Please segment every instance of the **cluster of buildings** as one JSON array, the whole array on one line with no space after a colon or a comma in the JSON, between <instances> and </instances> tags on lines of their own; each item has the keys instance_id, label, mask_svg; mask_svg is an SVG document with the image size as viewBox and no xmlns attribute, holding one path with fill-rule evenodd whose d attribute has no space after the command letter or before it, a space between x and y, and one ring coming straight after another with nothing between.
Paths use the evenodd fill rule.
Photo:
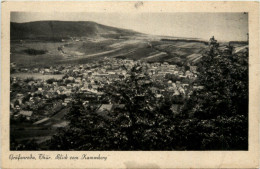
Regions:
<instances>
[{"instance_id":1,"label":"cluster of buildings","mask_svg":"<svg viewBox=\"0 0 260 169\"><path fill-rule=\"evenodd\" d=\"M178 97L187 98L192 92L194 90L204 88L201 86L197 86L195 82L198 74L196 66L189 66L188 69L183 67L179 67L176 65L171 65L166 62L162 63L148 63L124 59L106 58L104 60L86 64L76 65L62 65L39 68L21 68L14 71L16 72L33 73L40 73L39 77L33 79L28 78L24 79L15 77L15 73L11 76L11 89L10 94L11 98L10 103L11 114L16 118L24 115L28 120L37 121L51 116L64 108L73 101L73 96L76 94L81 94L84 98L83 105L92 104L100 104L103 109L102 104L109 104L107 103L102 103L102 98L104 94L102 89L106 86L114 82L123 80L130 76L130 72L134 65L142 66L142 71L141 76L149 76L148 83L157 84L151 87L151 89L158 99L166 94ZM46 79L40 77L47 75L63 74L62 78L58 79L52 78ZM14 69L16 64L12 63Z\"/></svg>"}]
</instances>

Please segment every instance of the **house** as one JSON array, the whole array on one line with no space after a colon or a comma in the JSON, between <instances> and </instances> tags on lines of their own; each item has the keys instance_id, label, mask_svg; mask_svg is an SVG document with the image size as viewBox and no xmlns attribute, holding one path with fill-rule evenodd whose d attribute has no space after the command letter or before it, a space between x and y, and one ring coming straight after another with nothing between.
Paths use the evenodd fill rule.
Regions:
<instances>
[{"instance_id":1,"label":"house","mask_svg":"<svg viewBox=\"0 0 260 169\"><path fill-rule=\"evenodd\" d=\"M72 101L72 98L65 98L63 103L62 104L62 105L67 106L68 103Z\"/></svg>"},{"instance_id":2,"label":"house","mask_svg":"<svg viewBox=\"0 0 260 169\"><path fill-rule=\"evenodd\" d=\"M179 104L172 104L171 108L170 108L174 114L178 114L180 111L180 109L181 105Z\"/></svg>"},{"instance_id":3,"label":"house","mask_svg":"<svg viewBox=\"0 0 260 169\"><path fill-rule=\"evenodd\" d=\"M126 70L123 70L122 69L121 74L126 75L127 73L127 71Z\"/></svg>"},{"instance_id":4,"label":"house","mask_svg":"<svg viewBox=\"0 0 260 169\"><path fill-rule=\"evenodd\" d=\"M176 86L179 87L181 86L181 82L180 81L176 81Z\"/></svg>"},{"instance_id":5,"label":"house","mask_svg":"<svg viewBox=\"0 0 260 169\"><path fill-rule=\"evenodd\" d=\"M32 86L34 83L34 81L31 81L27 83L29 84L27 85Z\"/></svg>"},{"instance_id":6,"label":"house","mask_svg":"<svg viewBox=\"0 0 260 169\"><path fill-rule=\"evenodd\" d=\"M19 105L22 105L22 98L18 98L17 100L19 103Z\"/></svg>"},{"instance_id":7,"label":"house","mask_svg":"<svg viewBox=\"0 0 260 169\"><path fill-rule=\"evenodd\" d=\"M28 69L26 68L21 68L21 72L28 72Z\"/></svg>"},{"instance_id":8,"label":"house","mask_svg":"<svg viewBox=\"0 0 260 169\"><path fill-rule=\"evenodd\" d=\"M59 90L56 91L60 96L61 92L60 90Z\"/></svg>"},{"instance_id":9,"label":"house","mask_svg":"<svg viewBox=\"0 0 260 169\"><path fill-rule=\"evenodd\" d=\"M69 89L65 89L67 90L64 90L62 94L64 94L68 96L73 92Z\"/></svg>"},{"instance_id":10,"label":"house","mask_svg":"<svg viewBox=\"0 0 260 169\"><path fill-rule=\"evenodd\" d=\"M80 70L77 68L72 71L73 72L77 72L77 74Z\"/></svg>"},{"instance_id":11,"label":"house","mask_svg":"<svg viewBox=\"0 0 260 169\"><path fill-rule=\"evenodd\" d=\"M96 112L97 114L106 118L109 118L108 115L109 112L111 112L113 105L114 104L102 104L97 110Z\"/></svg>"},{"instance_id":12,"label":"house","mask_svg":"<svg viewBox=\"0 0 260 169\"><path fill-rule=\"evenodd\" d=\"M70 77L72 76L68 77L68 80L72 81L73 79L74 81L74 77Z\"/></svg>"},{"instance_id":13,"label":"house","mask_svg":"<svg viewBox=\"0 0 260 169\"><path fill-rule=\"evenodd\" d=\"M182 86L184 87L188 87L190 85L186 83L183 83Z\"/></svg>"},{"instance_id":14,"label":"house","mask_svg":"<svg viewBox=\"0 0 260 169\"><path fill-rule=\"evenodd\" d=\"M169 65L168 68L172 70L176 69L176 65Z\"/></svg>"},{"instance_id":15,"label":"house","mask_svg":"<svg viewBox=\"0 0 260 169\"><path fill-rule=\"evenodd\" d=\"M197 66L190 66L190 70L193 72L197 71Z\"/></svg>"},{"instance_id":16,"label":"house","mask_svg":"<svg viewBox=\"0 0 260 169\"><path fill-rule=\"evenodd\" d=\"M173 96L177 96L181 94L180 93L178 90L175 90Z\"/></svg>"},{"instance_id":17,"label":"house","mask_svg":"<svg viewBox=\"0 0 260 169\"><path fill-rule=\"evenodd\" d=\"M175 90L177 88L176 83L172 83L172 86Z\"/></svg>"},{"instance_id":18,"label":"house","mask_svg":"<svg viewBox=\"0 0 260 169\"><path fill-rule=\"evenodd\" d=\"M33 71L35 73L39 72L39 68L34 68Z\"/></svg>"},{"instance_id":19,"label":"house","mask_svg":"<svg viewBox=\"0 0 260 169\"><path fill-rule=\"evenodd\" d=\"M67 88L70 89L72 86L72 84L67 84Z\"/></svg>"},{"instance_id":20,"label":"house","mask_svg":"<svg viewBox=\"0 0 260 169\"><path fill-rule=\"evenodd\" d=\"M189 76L193 74L191 72L187 70L185 73L186 76Z\"/></svg>"},{"instance_id":21,"label":"house","mask_svg":"<svg viewBox=\"0 0 260 169\"><path fill-rule=\"evenodd\" d=\"M29 100L29 101L33 101L34 97L30 97Z\"/></svg>"},{"instance_id":22,"label":"house","mask_svg":"<svg viewBox=\"0 0 260 169\"><path fill-rule=\"evenodd\" d=\"M80 87L80 84L74 83L76 84L71 85L74 87Z\"/></svg>"},{"instance_id":23,"label":"house","mask_svg":"<svg viewBox=\"0 0 260 169\"><path fill-rule=\"evenodd\" d=\"M172 86L172 81L170 80L167 82L168 86Z\"/></svg>"},{"instance_id":24,"label":"house","mask_svg":"<svg viewBox=\"0 0 260 169\"><path fill-rule=\"evenodd\" d=\"M10 65L12 68L16 67L16 63L15 62L11 62Z\"/></svg>"},{"instance_id":25,"label":"house","mask_svg":"<svg viewBox=\"0 0 260 169\"><path fill-rule=\"evenodd\" d=\"M81 81L82 83L81 78L76 78L75 83L81 83Z\"/></svg>"},{"instance_id":26,"label":"house","mask_svg":"<svg viewBox=\"0 0 260 169\"><path fill-rule=\"evenodd\" d=\"M175 88L171 86L172 87L168 87L168 92L174 92L176 88Z\"/></svg>"},{"instance_id":27,"label":"house","mask_svg":"<svg viewBox=\"0 0 260 169\"><path fill-rule=\"evenodd\" d=\"M97 85L92 85L92 89L95 90L97 90L99 86Z\"/></svg>"},{"instance_id":28,"label":"house","mask_svg":"<svg viewBox=\"0 0 260 169\"><path fill-rule=\"evenodd\" d=\"M193 88L195 90L205 89L204 88L204 86L198 86L194 85Z\"/></svg>"},{"instance_id":29,"label":"house","mask_svg":"<svg viewBox=\"0 0 260 169\"><path fill-rule=\"evenodd\" d=\"M131 64L135 61L128 59L123 60L126 62L124 63L127 63Z\"/></svg>"},{"instance_id":30,"label":"house","mask_svg":"<svg viewBox=\"0 0 260 169\"><path fill-rule=\"evenodd\" d=\"M11 108L14 108L14 103L11 102L10 105Z\"/></svg>"},{"instance_id":31,"label":"house","mask_svg":"<svg viewBox=\"0 0 260 169\"><path fill-rule=\"evenodd\" d=\"M19 93L17 94L17 98L21 98L25 96L24 95Z\"/></svg>"},{"instance_id":32,"label":"house","mask_svg":"<svg viewBox=\"0 0 260 169\"><path fill-rule=\"evenodd\" d=\"M156 94L155 97L157 98L161 98L162 96L162 94Z\"/></svg>"},{"instance_id":33,"label":"house","mask_svg":"<svg viewBox=\"0 0 260 169\"><path fill-rule=\"evenodd\" d=\"M168 62L164 62L163 65L169 65L169 63Z\"/></svg>"},{"instance_id":34,"label":"house","mask_svg":"<svg viewBox=\"0 0 260 169\"><path fill-rule=\"evenodd\" d=\"M181 94L185 94L185 90L181 87L180 86L179 91Z\"/></svg>"},{"instance_id":35,"label":"house","mask_svg":"<svg viewBox=\"0 0 260 169\"><path fill-rule=\"evenodd\" d=\"M110 111L111 110L113 105L111 104L102 104L97 111L98 112L106 111Z\"/></svg>"},{"instance_id":36,"label":"house","mask_svg":"<svg viewBox=\"0 0 260 169\"><path fill-rule=\"evenodd\" d=\"M180 75L180 76L185 74L181 71L179 71L178 75Z\"/></svg>"},{"instance_id":37,"label":"house","mask_svg":"<svg viewBox=\"0 0 260 169\"><path fill-rule=\"evenodd\" d=\"M49 73L50 71L50 69L44 69L45 74L46 73Z\"/></svg>"},{"instance_id":38,"label":"house","mask_svg":"<svg viewBox=\"0 0 260 169\"><path fill-rule=\"evenodd\" d=\"M90 104L89 103L89 101L85 101L81 104L84 105Z\"/></svg>"},{"instance_id":39,"label":"house","mask_svg":"<svg viewBox=\"0 0 260 169\"><path fill-rule=\"evenodd\" d=\"M33 113L32 111L25 111L23 110L18 113L26 117L27 120L31 120L30 119Z\"/></svg>"}]
</instances>

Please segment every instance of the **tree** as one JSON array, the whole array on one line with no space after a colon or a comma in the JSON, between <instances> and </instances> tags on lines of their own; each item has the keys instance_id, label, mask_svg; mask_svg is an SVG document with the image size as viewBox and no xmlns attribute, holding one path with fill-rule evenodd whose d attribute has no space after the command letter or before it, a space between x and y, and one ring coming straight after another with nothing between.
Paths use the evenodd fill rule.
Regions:
<instances>
[{"instance_id":1,"label":"tree","mask_svg":"<svg viewBox=\"0 0 260 169\"><path fill-rule=\"evenodd\" d=\"M127 136L129 139L129 148L135 150L169 150L174 149L173 138L174 140L174 121L172 112L170 109L171 103L168 102L169 100L165 98L158 103L156 100L155 95L152 93L151 88L153 85L149 76L143 76L143 67L138 65L133 67L130 73L130 77L125 80L126 81L118 82L115 86L114 84L108 87L107 93L113 98L112 102L118 102L125 105L126 109L126 113L121 115L130 120L130 124L126 130Z\"/></svg>"},{"instance_id":2,"label":"tree","mask_svg":"<svg viewBox=\"0 0 260 169\"><path fill-rule=\"evenodd\" d=\"M183 136L183 143L186 147L186 149L193 150L209 149L212 150L246 150L248 147L248 52L243 53L242 55L232 54L232 51L228 52L224 52L213 46L204 56L201 61L202 65L199 76L198 77L200 85L204 86L204 89L193 93L191 97L184 106L181 114L182 118L179 125L179 131Z\"/></svg>"},{"instance_id":3,"label":"tree","mask_svg":"<svg viewBox=\"0 0 260 169\"><path fill-rule=\"evenodd\" d=\"M52 78L45 81L49 84L53 84L51 83L58 81L56 79Z\"/></svg>"},{"instance_id":4,"label":"tree","mask_svg":"<svg viewBox=\"0 0 260 169\"><path fill-rule=\"evenodd\" d=\"M53 137L50 144L52 149L56 149L65 150L69 149L78 150L170 150L174 149L174 127L174 120L172 112L170 109L172 103L169 103L167 98L163 98L159 105L150 89L152 83L149 81L150 77L143 75L142 66L135 65L132 69L129 77L124 80L113 83L105 88L104 91L114 105L124 105L119 108L115 108L112 112L99 115L94 108L90 105L86 107L82 106L82 101L80 101L79 97L75 97L76 101L72 104L67 117L71 124L66 128L61 130L58 134Z\"/></svg>"},{"instance_id":5,"label":"tree","mask_svg":"<svg viewBox=\"0 0 260 169\"><path fill-rule=\"evenodd\" d=\"M35 139L28 140L17 142L14 137L14 136L11 135L10 140L10 150L39 150L39 145L36 141Z\"/></svg>"}]
</instances>

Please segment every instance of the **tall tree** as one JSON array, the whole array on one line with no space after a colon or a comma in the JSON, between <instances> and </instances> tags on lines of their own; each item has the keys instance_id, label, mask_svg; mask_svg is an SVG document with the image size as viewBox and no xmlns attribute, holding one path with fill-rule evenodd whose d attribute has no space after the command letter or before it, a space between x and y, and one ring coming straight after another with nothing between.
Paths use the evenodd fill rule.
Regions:
<instances>
[{"instance_id":1,"label":"tall tree","mask_svg":"<svg viewBox=\"0 0 260 169\"><path fill-rule=\"evenodd\" d=\"M218 47L212 47L204 56L201 62L202 66L200 70L200 74L198 77L200 85L204 86L204 89L193 93L191 97L185 105L182 112L183 120L181 121L179 126L180 132L183 136L183 144L187 146L186 149L214 149L219 150L242 149L244 150L248 148L248 52L237 54L232 54L232 51L228 52L219 50Z\"/></svg>"},{"instance_id":2,"label":"tall tree","mask_svg":"<svg viewBox=\"0 0 260 169\"><path fill-rule=\"evenodd\" d=\"M61 131L52 139L52 149L64 149L89 150L170 150L174 149L174 129L175 127L173 123L174 120L172 112L170 109L171 105L167 98L162 98L160 105L156 100L154 94L151 92L150 87L152 83L149 76L144 76L142 66L135 65L132 69L128 77L124 80L118 81L106 87L104 91L107 95L110 102L115 105L122 104L121 108L116 108L111 113L102 116L95 112L96 110L90 107L84 108L81 103L77 101L71 105L70 113L67 118L70 122L69 126Z\"/></svg>"}]
</instances>

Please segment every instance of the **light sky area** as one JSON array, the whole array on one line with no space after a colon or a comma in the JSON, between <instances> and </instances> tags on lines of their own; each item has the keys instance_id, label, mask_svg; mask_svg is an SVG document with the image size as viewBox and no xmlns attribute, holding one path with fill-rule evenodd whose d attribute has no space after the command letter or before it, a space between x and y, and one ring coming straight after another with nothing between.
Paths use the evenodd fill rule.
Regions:
<instances>
[{"instance_id":1,"label":"light sky area","mask_svg":"<svg viewBox=\"0 0 260 169\"><path fill-rule=\"evenodd\" d=\"M57 12L53 13L21 12L11 12L11 22L25 22L47 20L77 21L93 21L97 23L120 28L130 29L138 32L155 35L163 35L168 36L183 37L198 38L207 40L214 35L217 40L222 41L234 41L247 40L248 26L248 13L133 13L85 13L61 13Z\"/></svg>"}]
</instances>

